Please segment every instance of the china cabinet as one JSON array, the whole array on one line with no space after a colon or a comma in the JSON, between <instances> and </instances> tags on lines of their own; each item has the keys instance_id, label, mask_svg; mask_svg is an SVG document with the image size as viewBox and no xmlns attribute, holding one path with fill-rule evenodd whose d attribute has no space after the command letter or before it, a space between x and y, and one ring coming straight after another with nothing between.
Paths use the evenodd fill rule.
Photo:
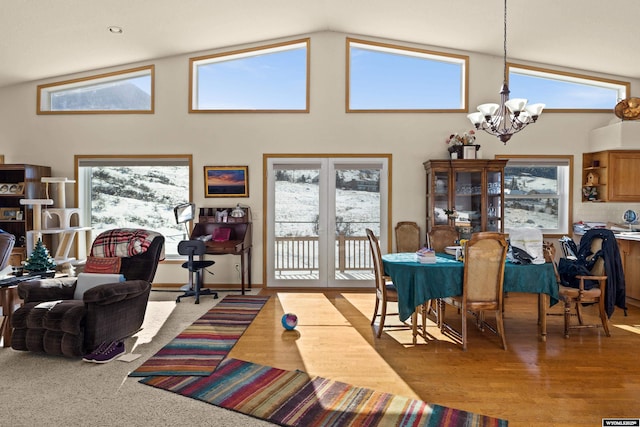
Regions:
<instances>
[{"instance_id":1,"label":"china cabinet","mask_svg":"<svg viewBox=\"0 0 640 427\"><path fill-rule=\"evenodd\" d=\"M423 163L426 173L426 213L427 231L436 225L454 225L459 231L461 238L469 238L472 233L483 231L504 231L503 215L504 211L504 199L503 195L504 179L504 170L507 160L430 160Z\"/></svg>"}]
</instances>

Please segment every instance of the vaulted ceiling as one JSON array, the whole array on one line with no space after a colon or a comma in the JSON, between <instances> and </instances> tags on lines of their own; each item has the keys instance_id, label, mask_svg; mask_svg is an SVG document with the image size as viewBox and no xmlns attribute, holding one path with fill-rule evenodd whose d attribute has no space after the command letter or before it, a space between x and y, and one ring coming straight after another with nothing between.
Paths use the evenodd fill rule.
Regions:
<instances>
[{"instance_id":1,"label":"vaulted ceiling","mask_svg":"<svg viewBox=\"0 0 640 427\"><path fill-rule=\"evenodd\" d=\"M0 87L23 82L180 54L220 48L320 31L335 31L358 36L368 36L503 56L503 0L245 0L0 0L0 28L4 29L0 43ZM508 50L510 59L640 79L639 35L636 30L640 16L640 0L508 0ZM121 26L125 32L118 35L109 33L108 26Z\"/></svg>"}]
</instances>

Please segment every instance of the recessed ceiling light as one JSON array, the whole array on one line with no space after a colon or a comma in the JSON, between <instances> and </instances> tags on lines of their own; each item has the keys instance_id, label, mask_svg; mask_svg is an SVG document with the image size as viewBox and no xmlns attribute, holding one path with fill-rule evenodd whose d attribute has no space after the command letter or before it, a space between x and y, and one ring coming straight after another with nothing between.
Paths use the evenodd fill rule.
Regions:
<instances>
[{"instance_id":1,"label":"recessed ceiling light","mask_svg":"<svg viewBox=\"0 0 640 427\"><path fill-rule=\"evenodd\" d=\"M121 34L123 33L123 29L121 27L117 26L111 26L109 27L108 28L109 32L113 34Z\"/></svg>"}]
</instances>

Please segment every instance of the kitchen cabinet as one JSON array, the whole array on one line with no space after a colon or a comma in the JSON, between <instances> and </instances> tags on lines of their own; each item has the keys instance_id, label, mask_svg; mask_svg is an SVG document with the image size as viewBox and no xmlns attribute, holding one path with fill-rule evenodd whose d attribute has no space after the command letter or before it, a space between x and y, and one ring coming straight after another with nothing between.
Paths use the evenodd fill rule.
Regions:
<instances>
[{"instance_id":1,"label":"kitchen cabinet","mask_svg":"<svg viewBox=\"0 0 640 427\"><path fill-rule=\"evenodd\" d=\"M626 239L618 236L617 241L619 248L624 272L625 282L625 290L627 301L635 305L640 305L640 240L636 239Z\"/></svg>"},{"instance_id":2,"label":"kitchen cabinet","mask_svg":"<svg viewBox=\"0 0 640 427\"><path fill-rule=\"evenodd\" d=\"M583 202L640 202L640 186L636 183L640 182L640 150L608 150L599 152L583 153L582 196Z\"/></svg>"},{"instance_id":3,"label":"kitchen cabinet","mask_svg":"<svg viewBox=\"0 0 640 427\"><path fill-rule=\"evenodd\" d=\"M430 160L423 163L426 173L426 215L427 231L436 225L454 225L459 231L461 238L469 238L472 233L483 231L504 231L504 170L507 160L486 160L482 159L472 160L450 160Z\"/></svg>"}]
</instances>

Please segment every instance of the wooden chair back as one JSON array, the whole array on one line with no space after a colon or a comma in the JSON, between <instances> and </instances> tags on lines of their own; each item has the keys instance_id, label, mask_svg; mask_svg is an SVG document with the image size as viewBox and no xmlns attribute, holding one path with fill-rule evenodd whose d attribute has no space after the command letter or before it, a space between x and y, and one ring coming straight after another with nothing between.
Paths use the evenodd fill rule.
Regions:
<instances>
[{"instance_id":1,"label":"wooden chair back","mask_svg":"<svg viewBox=\"0 0 640 427\"><path fill-rule=\"evenodd\" d=\"M546 263L551 263L554 269L554 273L556 278L556 282L561 285L561 279L558 271L556 259L556 250L555 246L553 242L543 241L543 256Z\"/></svg>"},{"instance_id":2,"label":"wooden chair back","mask_svg":"<svg viewBox=\"0 0 640 427\"><path fill-rule=\"evenodd\" d=\"M459 239L459 235L458 231L454 226L444 225L437 225L432 227L428 234L429 238L429 242L432 249L436 252L445 252L445 247L455 245Z\"/></svg>"},{"instance_id":3,"label":"wooden chair back","mask_svg":"<svg viewBox=\"0 0 640 427\"><path fill-rule=\"evenodd\" d=\"M420 228L416 222L402 221L397 223L395 228L396 246L396 252L415 252L420 249Z\"/></svg>"},{"instance_id":4,"label":"wooden chair back","mask_svg":"<svg viewBox=\"0 0 640 427\"><path fill-rule=\"evenodd\" d=\"M372 230L366 228L366 232L370 247L373 264L374 268L376 287L376 291L381 297L386 302L386 290L384 272L383 270L381 252L379 242Z\"/></svg>"},{"instance_id":5,"label":"wooden chair back","mask_svg":"<svg viewBox=\"0 0 640 427\"><path fill-rule=\"evenodd\" d=\"M591 269L590 273L595 276L605 276L606 274L605 269L604 258L600 257L595 263ZM600 238L593 238L591 244L591 250L592 254L586 259L591 259L596 253L602 249L603 240Z\"/></svg>"},{"instance_id":6,"label":"wooden chair back","mask_svg":"<svg viewBox=\"0 0 640 427\"><path fill-rule=\"evenodd\" d=\"M564 332L565 338L569 338L569 329L602 327L606 336L610 336L609 325L605 304L606 302L606 285L608 280L605 268L604 257L599 257L590 269L590 275L580 275L575 277L579 280L577 288L568 286L563 286L560 282L559 291L560 297L564 304ZM598 303L598 309L600 317L600 324L593 323L587 324L584 321L581 304L595 304ZM594 237L591 241L590 249L591 255L587 256L587 260L590 260L596 253L602 249L603 243L603 239L599 237ZM593 281L597 282L597 286L588 290L585 286L586 281ZM573 324L571 320L574 315L572 311L574 311L578 321L577 324ZM559 276L556 269L557 278ZM567 253L564 254L568 258Z\"/></svg>"},{"instance_id":7,"label":"wooden chair back","mask_svg":"<svg viewBox=\"0 0 640 427\"><path fill-rule=\"evenodd\" d=\"M475 310L490 309L494 310L502 308L503 294L504 271L508 245L503 233L474 233L465 246L465 258L463 292L463 303L468 309Z\"/></svg>"}]
</instances>

